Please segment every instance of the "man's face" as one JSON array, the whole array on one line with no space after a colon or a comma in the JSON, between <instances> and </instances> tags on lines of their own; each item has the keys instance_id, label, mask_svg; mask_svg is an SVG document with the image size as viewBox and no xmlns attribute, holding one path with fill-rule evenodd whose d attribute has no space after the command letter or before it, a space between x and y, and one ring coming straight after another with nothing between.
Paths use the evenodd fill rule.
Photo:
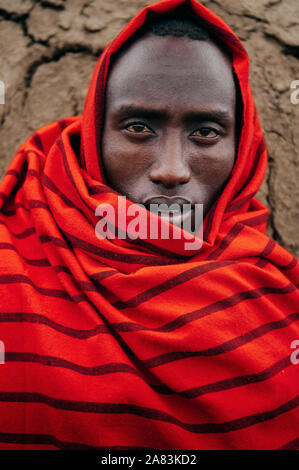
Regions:
<instances>
[{"instance_id":1,"label":"man's face","mask_svg":"<svg viewBox=\"0 0 299 470\"><path fill-rule=\"evenodd\" d=\"M235 141L235 119L236 93L231 64L225 54L211 41L191 40L187 38L161 37L150 34L135 41L125 53L118 58L109 75L107 86L102 146L103 162L107 180L111 187L135 203L177 203L181 205L188 202L203 204L204 216L222 190L233 168L236 150ZM181 226L181 218L174 218L172 224ZM163 200L160 196L179 198Z\"/></svg>"}]
</instances>

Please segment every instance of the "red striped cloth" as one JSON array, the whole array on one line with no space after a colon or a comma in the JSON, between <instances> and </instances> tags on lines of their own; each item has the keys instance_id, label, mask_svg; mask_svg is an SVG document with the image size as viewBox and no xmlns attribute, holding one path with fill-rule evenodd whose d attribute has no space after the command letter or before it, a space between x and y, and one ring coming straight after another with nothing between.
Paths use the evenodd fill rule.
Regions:
<instances>
[{"instance_id":1,"label":"red striped cloth","mask_svg":"<svg viewBox=\"0 0 299 470\"><path fill-rule=\"evenodd\" d=\"M290 449L299 447L299 366L291 362L291 343L299 338L299 272L297 259L265 234L268 210L254 197L264 178L267 162L267 152L248 80L248 57L241 43L225 23L196 1L172 0L159 2L142 10L104 51L95 67L82 116L66 118L41 128L19 148L0 186L0 339L5 345L5 364L0 364L0 449ZM99 143L103 114L103 95L111 55L151 16L166 14L183 4L192 9L202 24L221 39L232 52L234 69L239 81L243 103L243 124L236 163L230 180L204 220L204 239L202 247L196 251L187 251L182 240L97 239L95 235L96 208L100 201L116 205L117 194L103 181Z\"/></svg>"}]
</instances>

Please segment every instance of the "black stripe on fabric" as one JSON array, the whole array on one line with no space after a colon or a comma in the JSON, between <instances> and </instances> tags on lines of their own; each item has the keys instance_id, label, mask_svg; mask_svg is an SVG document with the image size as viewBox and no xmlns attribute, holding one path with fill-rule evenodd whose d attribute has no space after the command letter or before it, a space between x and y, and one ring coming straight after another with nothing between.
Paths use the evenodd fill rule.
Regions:
<instances>
[{"instance_id":1,"label":"black stripe on fabric","mask_svg":"<svg viewBox=\"0 0 299 470\"><path fill-rule=\"evenodd\" d=\"M180 420L168 413L157 409L131 404L78 401L53 398L47 395L39 393L13 392L0 392L0 402L43 404L55 409L84 413L103 414L127 414L132 415L146 419L172 424L188 432L196 434L219 434L226 433L243 429L268 421L293 410L297 408L299 404L299 395L275 408L267 411L244 416L228 421L221 422L195 423L187 423Z\"/></svg>"},{"instance_id":2,"label":"black stripe on fabric","mask_svg":"<svg viewBox=\"0 0 299 470\"><path fill-rule=\"evenodd\" d=\"M56 246L62 248L72 251L73 251L70 244L69 244L64 240L60 238L51 236L46 234L44 235L40 235L39 238L42 244L43 243L52 243Z\"/></svg>"},{"instance_id":3,"label":"black stripe on fabric","mask_svg":"<svg viewBox=\"0 0 299 470\"><path fill-rule=\"evenodd\" d=\"M108 47L102 60L96 80L94 99L93 105L94 113L94 128L92 129L94 136L96 147L96 160L98 164L99 168L99 172L104 182L105 178L103 168L102 158L101 151L101 136L103 124L104 101L105 85L104 87L105 72L108 55L110 47ZM85 166L86 168L86 161Z\"/></svg>"},{"instance_id":4,"label":"black stripe on fabric","mask_svg":"<svg viewBox=\"0 0 299 470\"><path fill-rule=\"evenodd\" d=\"M66 121L64 119L60 119L62 120L57 121L58 126L59 125L60 130L61 134L63 131L67 126Z\"/></svg>"},{"instance_id":5,"label":"black stripe on fabric","mask_svg":"<svg viewBox=\"0 0 299 470\"><path fill-rule=\"evenodd\" d=\"M68 199L66 195L62 193L48 176L44 174L44 182L47 187L64 201L66 205L73 208L78 211L88 220L86 216L72 201ZM264 218L268 218L267 214L262 216L254 217L243 222L244 225L254 225L257 223L264 222ZM43 208L50 211L49 207L41 201L29 201L32 208L38 207ZM219 247L214 251L219 250L219 255L229 244L229 242L233 240L233 236L230 240L226 238L222 241L222 248ZM163 256L173 256L173 253L165 250L157 249L157 252ZM138 245L148 247L153 250L153 247L147 243L142 243L142 240L137 240L135 241ZM175 264L178 261L174 260L169 260L165 263L165 259L157 264ZM215 259L215 255L213 256L211 252L207 259ZM177 256L177 258L188 259L188 256ZM29 210L25 206L24 209ZM37 173L37 177L39 176Z\"/></svg>"},{"instance_id":6,"label":"black stripe on fabric","mask_svg":"<svg viewBox=\"0 0 299 470\"><path fill-rule=\"evenodd\" d=\"M129 374L137 376L147 385L154 389L156 393L171 395L176 395L186 399L194 399L200 396L229 390L262 382L270 379L274 377L283 370L292 365L289 355L285 358L268 367L268 368L254 374L249 374L226 379L180 391L176 391L165 384L161 385L152 384L145 380L142 374L138 372L135 368L125 363L108 363L103 365L93 366L83 366L58 357L41 355L35 353L21 352L6 352L5 357L5 362L15 362L34 363L49 367L58 367L73 371L79 374L93 377L96 376L101 376L118 373Z\"/></svg>"},{"instance_id":7,"label":"black stripe on fabric","mask_svg":"<svg viewBox=\"0 0 299 470\"><path fill-rule=\"evenodd\" d=\"M230 390L236 388L262 382L270 379L279 373L283 370L292 365L289 354L287 357L277 362L265 369L260 372L253 374L249 374L241 376L234 377L230 379L226 379L216 382L209 384L203 385L198 387L194 387L188 390L180 392L177 392L177 394L185 398L192 399L206 394L213 393Z\"/></svg>"},{"instance_id":8,"label":"black stripe on fabric","mask_svg":"<svg viewBox=\"0 0 299 470\"><path fill-rule=\"evenodd\" d=\"M34 259L28 258L21 254L14 245L5 242L1 243L0 241L0 250L9 250L14 252L18 254L23 260L26 264L34 266L45 267L49 267L50 263L48 259L46 258Z\"/></svg>"},{"instance_id":9,"label":"black stripe on fabric","mask_svg":"<svg viewBox=\"0 0 299 470\"><path fill-rule=\"evenodd\" d=\"M89 224L89 220L86 214L63 193L49 177L45 174L43 174L43 179L42 181L45 187L58 196L64 203L67 206L74 209L79 212Z\"/></svg>"},{"instance_id":10,"label":"black stripe on fabric","mask_svg":"<svg viewBox=\"0 0 299 470\"><path fill-rule=\"evenodd\" d=\"M45 174L43 174L42 181L44 185L54 193L60 197L65 204L69 207L77 209L80 213L81 211L66 195L62 193L52 180Z\"/></svg>"},{"instance_id":11,"label":"black stripe on fabric","mask_svg":"<svg viewBox=\"0 0 299 470\"><path fill-rule=\"evenodd\" d=\"M243 227L240 223L236 223L231 229L225 236L217 248L211 252L209 254L206 258L207 261L217 259L233 241L239 234L242 231Z\"/></svg>"},{"instance_id":12,"label":"black stripe on fabric","mask_svg":"<svg viewBox=\"0 0 299 470\"><path fill-rule=\"evenodd\" d=\"M92 195L101 194L117 194L117 192L111 188L98 184L100 185L87 186L88 188L89 193Z\"/></svg>"},{"instance_id":13,"label":"black stripe on fabric","mask_svg":"<svg viewBox=\"0 0 299 470\"><path fill-rule=\"evenodd\" d=\"M148 264L152 266L154 264L161 264L158 257L140 256L141 255L122 256L113 252L109 252L106 250L101 250L96 246L82 240L70 234L65 233L65 234L77 248L85 249L85 251L90 251L94 254L100 253L102 257L105 252L106 257L122 261L126 263L139 261L142 264ZM135 364L137 368L140 368L140 362L133 352L116 331L112 331L110 323L99 313L102 319L109 329L111 334L121 346L131 359L131 361ZM57 139L56 143L62 154L65 170L67 175L77 192L79 197L88 209L88 206L82 197L76 186L69 168L61 136ZM85 296L79 295L71 297L64 291L55 291L54 294L68 296L67 299L72 300L78 303L82 301L87 300ZM143 369L142 373L147 377L149 376L153 381L158 380L148 371ZM49 296L50 290L40 290L40 287L39 292ZM31 280L26 279L26 282L36 288L38 286L33 285ZM45 236L44 240L46 238L50 239L50 237ZM178 261L174 260L171 262L175 263Z\"/></svg>"},{"instance_id":14,"label":"black stripe on fabric","mask_svg":"<svg viewBox=\"0 0 299 470\"><path fill-rule=\"evenodd\" d=\"M167 262L167 264L175 264L177 259L187 260L191 257L188 255L180 255L172 252L163 248L157 247L146 241L137 238L136 240L129 239L129 243L135 244L150 251L157 253L161 256L166 258L175 256L176 260ZM89 220L85 213L68 198L55 184L48 176L44 174L43 177L43 182L45 186L63 200L63 201L67 206L76 210L89 222ZM115 191L106 189L103 187L102 193L115 193ZM39 174L32 169L32 176L39 178ZM6 212L6 215L15 215L15 210L9 212L11 213ZM21 205L26 211L30 210ZM50 208L44 207L48 210ZM158 264L165 264L162 262ZM30 171L29 169L28 175ZM42 205L39 206L42 207Z\"/></svg>"},{"instance_id":15,"label":"black stripe on fabric","mask_svg":"<svg viewBox=\"0 0 299 470\"><path fill-rule=\"evenodd\" d=\"M80 442L76 442L62 441L54 436L50 434L34 434L10 433L0 432L0 442L11 444L16 444L33 445L31 444L54 446L62 450L130 450L159 450L157 449L152 449L148 447L118 446L93 446Z\"/></svg>"},{"instance_id":16,"label":"black stripe on fabric","mask_svg":"<svg viewBox=\"0 0 299 470\"><path fill-rule=\"evenodd\" d=\"M68 177L76 191L80 199L88 210L94 214L94 209L90 207L82 197L80 192L79 192L72 175L71 171L69 167L65 150L63 142L61 138L59 138L56 143L59 148L61 152L66 173ZM174 253L164 249L156 247L150 243L142 240L143 239L138 239L134 240L129 240L134 244L138 244L136 245L150 249L158 253L167 259L168 256L174 256ZM184 259L186 260L190 258L190 256L182 255L175 254L176 259ZM109 256L115 256L114 252L109 252L112 254ZM165 264L162 260L159 264ZM171 261L168 261L166 264L171 264ZM177 262L176 260L172 261L173 264ZM117 256L126 256L120 254ZM140 256L139 254L134 256Z\"/></svg>"},{"instance_id":17,"label":"black stripe on fabric","mask_svg":"<svg viewBox=\"0 0 299 470\"><path fill-rule=\"evenodd\" d=\"M249 343L254 340L268 333L281 328L287 327L294 322L299 320L299 313L293 313L281 320L266 323L238 337L234 338L214 347L203 350L191 351L176 351L159 355L145 360L144 363L150 369L179 360L194 357L207 357L219 355L235 350L239 347Z\"/></svg>"},{"instance_id":18,"label":"black stripe on fabric","mask_svg":"<svg viewBox=\"0 0 299 470\"><path fill-rule=\"evenodd\" d=\"M171 251L164 248L158 247L149 242L148 239L142 240L144 239L138 238L134 240L129 239L129 242L133 242L132 243L137 245L140 247L144 248L167 258L176 256L175 257L176 259L175 263L179 262L178 261L178 260L187 261L190 259L190 255L185 255L176 253Z\"/></svg>"},{"instance_id":19,"label":"black stripe on fabric","mask_svg":"<svg viewBox=\"0 0 299 470\"><path fill-rule=\"evenodd\" d=\"M44 153L44 151L41 138L39 134L37 133L36 132L33 136L33 141L37 148L43 153Z\"/></svg>"},{"instance_id":20,"label":"black stripe on fabric","mask_svg":"<svg viewBox=\"0 0 299 470\"><path fill-rule=\"evenodd\" d=\"M5 351L5 362L15 362L34 363L49 367L57 367L73 371L79 374L89 376L100 376L118 373L122 373L131 374L139 377L145 383L152 388L158 393L163 394L173 394L174 392L166 385L151 384L139 371L130 365L125 363L110 363L94 366L83 366L73 362L63 359L59 357L42 355L34 353L25 352L9 352Z\"/></svg>"},{"instance_id":21,"label":"black stripe on fabric","mask_svg":"<svg viewBox=\"0 0 299 470\"><path fill-rule=\"evenodd\" d=\"M14 208L12 209L2 209L3 214L7 216L11 216L15 215L18 208L21 208L28 212L32 209L39 208L47 210L49 212L51 212L49 206L45 203L43 201L35 200L29 200L25 202L27 202L29 206L29 208L24 205L23 203L17 202L14 203Z\"/></svg>"},{"instance_id":22,"label":"black stripe on fabric","mask_svg":"<svg viewBox=\"0 0 299 470\"><path fill-rule=\"evenodd\" d=\"M267 223L268 218L268 214L267 213L257 216L255 216L251 218L244 220L240 221L241 224L248 226L253 226L262 225L266 223Z\"/></svg>"},{"instance_id":23,"label":"black stripe on fabric","mask_svg":"<svg viewBox=\"0 0 299 470\"><path fill-rule=\"evenodd\" d=\"M6 249L14 251L18 253L23 259L26 263L30 265L34 265L42 267L47 267L51 266L51 265L47 258L35 259L30 259L24 256L17 250L15 246L9 243L2 242L4 243L0 243L0 249ZM38 238L40 238L41 242L44 243L53 241L57 246L69 249L71 248L62 240L58 238L52 238L46 235L42 235ZM117 273L116 270L105 271L93 274L89 277L93 281L99 281ZM34 226L29 228L20 233L15 233L10 230L10 234L19 239L23 239L28 237L36 233ZM57 273L62 272L72 275L71 270L65 266L53 266L53 267ZM3 221L0 220L0 224L5 226L9 229L8 225ZM80 283L88 282L86 281L79 281L74 279L76 282Z\"/></svg>"},{"instance_id":24,"label":"black stripe on fabric","mask_svg":"<svg viewBox=\"0 0 299 470\"><path fill-rule=\"evenodd\" d=\"M23 239L27 238L36 233L36 231L34 227L30 227L28 228L22 232L18 233L13 233L15 232L10 231L10 234L14 236L15 238L19 239Z\"/></svg>"},{"instance_id":25,"label":"black stripe on fabric","mask_svg":"<svg viewBox=\"0 0 299 470\"><path fill-rule=\"evenodd\" d=\"M219 37L225 42L230 45L230 48L232 46L240 51L245 55L247 55L247 54L244 48L237 37L231 32L219 26L212 23L207 20L200 17L197 18L198 22L202 24L203 28L207 28L213 33Z\"/></svg>"},{"instance_id":26,"label":"black stripe on fabric","mask_svg":"<svg viewBox=\"0 0 299 470\"><path fill-rule=\"evenodd\" d=\"M113 326L113 324L110 324L107 320L101 313L99 310L97 313L100 317L105 325L108 331L107 331L118 343L124 352L128 357L136 368L136 369L140 371L140 376L145 377L144 381L153 384L152 386L156 386L159 387L159 390L163 390L164 386L159 379L154 376L150 371L145 368L140 360L134 353L124 340L119 334ZM0 319L1 321L1 314Z\"/></svg>"},{"instance_id":27,"label":"black stripe on fabric","mask_svg":"<svg viewBox=\"0 0 299 470\"><path fill-rule=\"evenodd\" d=\"M208 238L212 227L212 223L214 219L214 215L217 207L218 201L218 199L217 199L212 206L209 211L207 215L204 219L204 223L203 238L206 242Z\"/></svg>"},{"instance_id":28,"label":"black stripe on fabric","mask_svg":"<svg viewBox=\"0 0 299 470\"><path fill-rule=\"evenodd\" d=\"M55 265L57 266L53 266L56 273L58 274L63 272L64 273L70 275L72 275L72 271L66 266L60 265ZM77 280L75 279L74 279L75 281Z\"/></svg>"},{"instance_id":29,"label":"black stripe on fabric","mask_svg":"<svg viewBox=\"0 0 299 470\"><path fill-rule=\"evenodd\" d=\"M0 432L0 442L9 444L40 445L56 446L58 449L65 450L157 450L143 447L110 446L92 446L87 444L75 442L63 441L58 439L53 435L46 434L12 433L8 433Z\"/></svg>"},{"instance_id":30,"label":"black stripe on fabric","mask_svg":"<svg viewBox=\"0 0 299 470\"><path fill-rule=\"evenodd\" d=\"M264 137L262 137L257 147L252 166L250 170L249 174L245 182L242 187L239 191L235 198L239 197L239 195L243 193L242 192L246 190L246 189L249 185L257 169L258 164L261 156L266 149L267 149L266 144Z\"/></svg>"},{"instance_id":31,"label":"black stripe on fabric","mask_svg":"<svg viewBox=\"0 0 299 470\"><path fill-rule=\"evenodd\" d=\"M161 248L157 248L150 244L143 241L143 240L138 239L136 240L132 240L132 242L140 246L148 248L150 247L152 250L158 252L162 257L160 262L158 258L152 258L152 260L155 259L154 263L159 264L173 264L177 263L177 258L185 259L189 259L189 256L179 255L176 254L176 259L172 260L167 260L167 256L173 256L173 253ZM59 138L56 143L60 150L62 154L64 164L66 173L68 177L76 191L80 199L88 210L94 213L93 209L88 205L79 192L75 183L68 164L64 147L63 143L61 138ZM101 251L101 253L105 252L109 259L115 259L115 256L117 256L119 262L134 263L134 261L127 261L127 257L130 256L130 257L134 256L136 260L140 260L142 256L144 260L147 259L147 262L143 261L144 262L137 261L137 264L152 264L152 261L149 261L148 257L145 255L128 255L117 254L111 251L105 250L104 251L98 247L96 247L98 252ZM84 240L80 240L85 246L89 245L89 247L94 246ZM72 203L74 208L82 212L76 205ZM64 194L59 190L60 194L56 193L57 195ZM124 261L122 261L122 257L126 257ZM97 255L103 257L102 253L101 255ZM49 186L48 189L52 189ZM92 253L96 254L95 252Z\"/></svg>"},{"instance_id":32,"label":"black stripe on fabric","mask_svg":"<svg viewBox=\"0 0 299 470\"><path fill-rule=\"evenodd\" d=\"M255 263L255 267L256 266L260 268L264 268L268 263L268 260L264 259L260 259Z\"/></svg>"},{"instance_id":33,"label":"black stripe on fabric","mask_svg":"<svg viewBox=\"0 0 299 470\"><path fill-rule=\"evenodd\" d=\"M19 177L20 173L16 170L10 169L11 170L7 170L5 173L5 177L7 175L8 177L8 175L12 176Z\"/></svg>"},{"instance_id":34,"label":"black stripe on fabric","mask_svg":"<svg viewBox=\"0 0 299 470\"><path fill-rule=\"evenodd\" d=\"M104 270L104 271L92 274L89 278L92 281L97 282L101 280L103 280L112 276L119 273L115 270ZM59 265L55 265L57 266L53 266L56 272L59 273L63 272L64 273L73 276L72 272L68 267ZM83 286L88 283L89 286L93 286L92 282L76 280L78 279L74 278L73 278L75 282L76 282ZM97 288L94 290L98 291ZM89 287L88 290L90 290Z\"/></svg>"},{"instance_id":35,"label":"black stripe on fabric","mask_svg":"<svg viewBox=\"0 0 299 470\"><path fill-rule=\"evenodd\" d=\"M159 393L176 394L188 399L197 397L208 393L212 393L267 380L292 364L289 355L261 372L232 378L197 387L194 387L186 391L176 392L165 385L153 384L133 367L123 363L113 363L97 366L82 366L60 358L51 356L43 356L32 353L26 353L6 352L6 361L36 362L48 366L61 367L69 369L81 374L93 376L120 372L133 374L139 376L142 380L153 388ZM230 352L263 336L268 333L288 326L299 319L299 313L289 315L283 320L271 322L260 326L236 338L234 338L220 345L204 350L192 352L176 352L168 353L148 359L144 361L140 360L140 364L144 367L152 368L172 362L192 357L203 357L219 355ZM12 321L10 320L19 321L20 314L9 314L1 314L0 321ZM36 323L46 323L43 318L39 321L35 318L30 318L30 314L22 314L27 316L26 321L32 321ZM51 323L56 329L65 333L66 328L51 321ZM96 328L98 333L108 333L103 324ZM76 337L82 339L85 337L77 334L79 332L68 327L68 330L76 331Z\"/></svg>"},{"instance_id":36,"label":"black stripe on fabric","mask_svg":"<svg viewBox=\"0 0 299 470\"><path fill-rule=\"evenodd\" d=\"M277 266L279 269L284 270L288 270L292 269L297 265L298 261L294 256L291 261L287 265L283 266Z\"/></svg>"},{"instance_id":37,"label":"black stripe on fabric","mask_svg":"<svg viewBox=\"0 0 299 470\"><path fill-rule=\"evenodd\" d=\"M260 259L255 263L256 266L260 268L264 268L268 263L268 261L265 257L269 256L272 253L276 246L276 242L272 239L269 239L268 243L267 244L263 250L259 255Z\"/></svg>"},{"instance_id":38,"label":"black stripe on fabric","mask_svg":"<svg viewBox=\"0 0 299 470\"><path fill-rule=\"evenodd\" d=\"M24 205L25 204L19 203L14 203L14 209L8 209L5 207L1 208L1 211L6 217L13 216L16 214L18 208L21 208L27 212L28 212L31 210Z\"/></svg>"},{"instance_id":39,"label":"black stripe on fabric","mask_svg":"<svg viewBox=\"0 0 299 470\"><path fill-rule=\"evenodd\" d=\"M256 124L257 116L257 109L255 103L254 105L254 115L253 120L254 126Z\"/></svg>"}]
</instances>

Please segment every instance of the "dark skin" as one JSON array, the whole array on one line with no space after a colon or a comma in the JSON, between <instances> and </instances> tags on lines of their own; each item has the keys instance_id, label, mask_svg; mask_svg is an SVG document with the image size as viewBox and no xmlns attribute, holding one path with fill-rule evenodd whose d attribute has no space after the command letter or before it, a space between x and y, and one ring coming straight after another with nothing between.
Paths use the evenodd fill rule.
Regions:
<instances>
[{"instance_id":1,"label":"dark skin","mask_svg":"<svg viewBox=\"0 0 299 470\"><path fill-rule=\"evenodd\" d=\"M186 197L194 204L201 203L205 215L226 184L234 164L236 151L236 92L230 60L213 42L193 40L185 37L178 38L169 36L163 37L148 34L133 43L117 60L108 76L102 146L103 161L107 181L110 186L135 203L143 203L147 198L159 195Z\"/></svg>"}]
</instances>

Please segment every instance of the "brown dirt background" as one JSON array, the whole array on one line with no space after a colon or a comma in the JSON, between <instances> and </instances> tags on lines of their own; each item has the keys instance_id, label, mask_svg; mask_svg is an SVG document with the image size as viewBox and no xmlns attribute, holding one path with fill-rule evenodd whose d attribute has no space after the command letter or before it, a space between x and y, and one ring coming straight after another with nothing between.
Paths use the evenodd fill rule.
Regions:
<instances>
[{"instance_id":1,"label":"brown dirt background","mask_svg":"<svg viewBox=\"0 0 299 470\"><path fill-rule=\"evenodd\" d=\"M0 105L0 177L2 176L19 145L41 126L64 117L82 114L84 101L93 69L100 53L105 46L140 9L153 1L134 0L0 0L0 79L6 84L5 104ZM231 26L243 43L251 60L251 83L269 152L269 165L264 182L257 196L270 210L268 234L293 254L299 257L299 164L299 106L291 103L291 82L299 79L299 0L209 0L202 2Z\"/></svg>"}]
</instances>

